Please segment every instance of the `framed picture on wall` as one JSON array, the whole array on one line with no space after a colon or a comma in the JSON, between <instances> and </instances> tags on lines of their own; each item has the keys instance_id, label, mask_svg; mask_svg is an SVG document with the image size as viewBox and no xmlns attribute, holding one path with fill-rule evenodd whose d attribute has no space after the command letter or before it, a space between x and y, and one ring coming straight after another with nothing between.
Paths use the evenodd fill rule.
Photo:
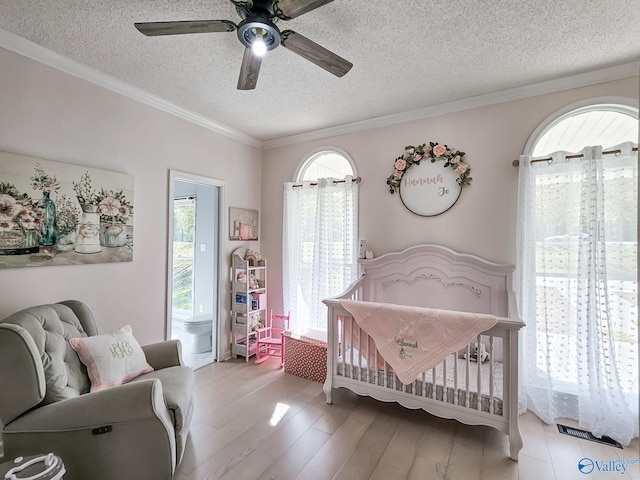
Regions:
<instances>
[{"instance_id":1,"label":"framed picture on wall","mask_svg":"<svg viewBox=\"0 0 640 480\"><path fill-rule=\"evenodd\" d=\"M0 269L7 268L92 264L118 262L131 262L133 257L133 197L134 179L131 175L0 151Z\"/></svg>"},{"instance_id":2,"label":"framed picture on wall","mask_svg":"<svg viewBox=\"0 0 640 480\"><path fill-rule=\"evenodd\" d=\"M250 241L257 241L259 238L259 212L254 210L230 207L229 212L229 240Z\"/></svg>"}]
</instances>

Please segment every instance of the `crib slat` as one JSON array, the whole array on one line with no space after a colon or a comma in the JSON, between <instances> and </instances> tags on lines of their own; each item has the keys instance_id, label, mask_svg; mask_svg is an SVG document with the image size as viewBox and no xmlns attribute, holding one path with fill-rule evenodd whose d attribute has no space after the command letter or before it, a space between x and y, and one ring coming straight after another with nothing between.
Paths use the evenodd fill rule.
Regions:
<instances>
[{"instance_id":1,"label":"crib slat","mask_svg":"<svg viewBox=\"0 0 640 480\"><path fill-rule=\"evenodd\" d=\"M489 413L493 414L494 412L494 359L494 337L492 334L489 341L489 353L490 357L489 362L489 380L490 384L489 389Z\"/></svg>"},{"instance_id":2,"label":"crib slat","mask_svg":"<svg viewBox=\"0 0 640 480\"><path fill-rule=\"evenodd\" d=\"M351 348L349 341L346 336L348 332L347 325L349 321L349 317L344 317L343 322L344 344L345 348L342 355L343 359L343 377L348 377L349 376L347 372L348 364L347 350L347 346Z\"/></svg>"},{"instance_id":3,"label":"crib slat","mask_svg":"<svg viewBox=\"0 0 640 480\"><path fill-rule=\"evenodd\" d=\"M477 372L477 386L476 390L477 394L477 409L479 412L482 408L482 392L481 368L480 347L481 338L479 334L477 340L476 362Z\"/></svg>"},{"instance_id":4,"label":"crib slat","mask_svg":"<svg viewBox=\"0 0 640 480\"><path fill-rule=\"evenodd\" d=\"M397 378L395 372L391 374L391 389L396 390L397 386Z\"/></svg>"},{"instance_id":5,"label":"crib slat","mask_svg":"<svg viewBox=\"0 0 640 480\"><path fill-rule=\"evenodd\" d=\"M368 334L366 337L366 352L365 363L367 367L365 377L365 381L370 384L370 381L372 373L370 362L370 340Z\"/></svg>"},{"instance_id":6,"label":"crib slat","mask_svg":"<svg viewBox=\"0 0 640 480\"><path fill-rule=\"evenodd\" d=\"M387 363L388 362L384 361L383 366L383 386L386 388L388 388L388 378ZM376 360L378 357L378 351L376 347Z\"/></svg>"},{"instance_id":7,"label":"crib slat","mask_svg":"<svg viewBox=\"0 0 640 480\"><path fill-rule=\"evenodd\" d=\"M458 355L456 351L454 354L454 395L453 402L455 405L459 404L458 393Z\"/></svg>"},{"instance_id":8,"label":"crib slat","mask_svg":"<svg viewBox=\"0 0 640 480\"><path fill-rule=\"evenodd\" d=\"M359 351L358 360L358 376L360 381L364 380L363 379L362 370L362 336L363 332L361 328L360 329L358 325L358 353Z\"/></svg>"},{"instance_id":9,"label":"crib slat","mask_svg":"<svg viewBox=\"0 0 640 480\"><path fill-rule=\"evenodd\" d=\"M465 407L469 409L470 403L470 345L467 345L466 350L465 361L466 369L465 380L466 386Z\"/></svg>"},{"instance_id":10,"label":"crib slat","mask_svg":"<svg viewBox=\"0 0 640 480\"><path fill-rule=\"evenodd\" d=\"M346 358L347 354L346 351L347 345L345 333L345 327L346 319L343 315L340 324L341 333L340 331L342 342L342 376L345 377L347 376L346 371Z\"/></svg>"},{"instance_id":11,"label":"crib slat","mask_svg":"<svg viewBox=\"0 0 640 480\"><path fill-rule=\"evenodd\" d=\"M442 372L443 379L442 377L443 389L443 400L446 404L447 400L447 389L448 385L447 366L447 359L446 356L442 363L443 368L442 369L443 374Z\"/></svg>"},{"instance_id":12,"label":"crib slat","mask_svg":"<svg viewBox=\"0 0 640 480\"><path fill-rule=\"evenodd\" d=\"M350 327L349 331L350 333L350 357L349 366L350 372L349 376L353 379L354 378L353 365L353 359L354 333L354 329L353 327L354 321L353 317L349 317Z\"/></svg>"},{"instance_id":13,"label":"crib slat","mask_svg":"<svg viewBox=\"0 0 640 480\"><path fill-rule=\"evenodd\" d=\"M383 386L385 385L384 375L385 377L384 368L384 359L382 359L382 367L379 367L381 358L378 351L377 347L374 342L373 348L374 354L373 353L374 359L374 366L376 373L376 385Z\"/></svg>"},{"instance_id":14,"label":"crib slat","mask_svg":"<svg viewBox=\"0 0 640 480\"><path fill-rule=\"evenodd\" d=\"M436 373L436 369L435 366L432 370L432 389L431 398L434 399L436 398L436 387L437 383L436 379L437 379Z\"/></svg>"},{"instance_id":15,"label":"crib slat","mask_svg":"<svg viewBox=\"0 0 640 480\"><path fill-rule=\"evenodd\" d=\"M422 372L422 395L421 395L422 397L426 397L426 372Z\"/></svg>"},{"instance_id":16,"label":"crib slat","mask_svg":"<svg viewBox=\"0 0 640 480\"><path fill-rule=\"evenodd\" d=\"M379 376L380 372L378 366L379 365L378 352L377 348L374 347L374 364L373 368L375 369L376 375L376 379L375 383L376 385L380 385L380 381Z\"/></svg>"},{"instance_id":17,"label":"crib slat","mask_svg":"<svg viewBox=\"0 0 640 480\"><path fill-rule=\"evenodd\" d=\"M396 388L396 375L395 372L392 376L391 374L391 390L395 390ZM387 366L387 362L384 363L384 368L387 373L387 375L389 375L389 371Z\"/></svg>"}]
</instances>

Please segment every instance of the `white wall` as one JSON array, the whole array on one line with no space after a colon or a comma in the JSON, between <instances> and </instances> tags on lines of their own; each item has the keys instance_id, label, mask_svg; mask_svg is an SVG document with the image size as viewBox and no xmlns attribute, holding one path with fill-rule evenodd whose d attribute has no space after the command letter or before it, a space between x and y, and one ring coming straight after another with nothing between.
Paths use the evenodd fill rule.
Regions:
<instances>
[{"instance_id":1,"label":"white wall","mask_svg":"<svg viewBox=\"0 0 640 480\"><path fill-rule=\"evenodd\" d=\"M377 255L419 243L438 243L500 262L515 262L515 214L517 170L510 164L522 151L527 139L538 124L559 108L587 98L612 95L638 99L638 77L454 113L407 123L273 149L263 152L173 116L0 48L0 150L132 174L135 178L135 242L133 263L29 268L0 270L0 318L28 306L70 298L83 299L94 311L100 331L108 332L130 322L142 344L164 339L167 267L168 169L174 169L227 181L227 205L261 210L261 242L229 242L224 246L228 257L238 245L258 249L269 262L270 308L281 309L282 183L293 179L295 168L308 153L322 146L339 146L351 155L363 180L360 186L360 234ZM474 180L451 210L437 217L418 217L404 208L397 194L389 195L385 181L405 145L437 140L467 152ZM225 281L223 322L228 336L230 292ZM228 350L230 337L221 340Z\"/></svg>"},{"instance_id":2,"label":"white wall","mask_svg":"<svg viewBox=\"0 0 640 480\"><path fill-rule=\"evenodd\" d=\"M282 273L280 268L282 247L282 186L284 181L292 181L296 168L308 153L321 147L335 146L347 151L355 162L362 181L360 185L359 237L368 241L367 245L376 255L399 250L420 243L439 243L458 251L475 254L496 262L515 263L515 226L517 171L511 164L523 151L526 142L536 127L550 115L561 108L587 98L606 96L620 96L638 99L638 77L448 114L416 121L267 150L263 153L262 200L263 209L262 216L262 255L269 260L270 309L282 310ZM463 189L460 199L448 212L436 217L420 217L404 208L398 194L389 195L386 179L392 172L394 159L401 155L406 145L424 143L430 141L438 141L465 151L472 170L473 183Z\"/></svg>"},{"instance_id":3,"label":"white wall","mask_svg":"<svg viewBox=\"0 0 640 480\"><path fill-rule=\"evenodd\" d=\"M167 279L168 169L226 180L227 184L227 205L259 210L261 199L261 151L105 89L0 48L0 150L131 174L135 177L135 230L133 262L95 265L36 267L0 270L0 318L27 306L73 298L86 302L95 314L100 332L109 332L129 322L141 344L164 339ZM223 294L225 331L229 330L230 291L225 281ZM230 242L224 246L228 256L238 246ZM223 340L224 349L229 350L229 336ZM247 245L259 249L259 244Z\"/></svg>"}]
</instances>

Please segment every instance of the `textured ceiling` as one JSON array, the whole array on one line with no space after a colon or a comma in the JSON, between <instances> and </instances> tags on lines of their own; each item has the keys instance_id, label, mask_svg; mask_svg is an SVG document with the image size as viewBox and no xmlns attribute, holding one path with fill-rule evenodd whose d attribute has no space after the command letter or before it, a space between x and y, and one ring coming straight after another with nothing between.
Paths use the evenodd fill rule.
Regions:
<instances>
[{"instance_id":1,"label":"textured ceiling","mask_svg":"<svg viewBox=\"0 0 640 480\"><path fill-rule=\"evenodd\" d=\"M292 29L351 61L355 65L345 77L339 79L282 47L265 55L255 91L237 91L236 86L244 48L233 32L157 37L145 37L134 28L133 22L209 19L239 20L234 7L225 0L7 0L0 11L0 28L107 74L197 114L263 141L408 111L637 61L640 57L640 0L386 0L338 0L290 21L278 23L281 29Z\"/></svg>"}]
</instances>

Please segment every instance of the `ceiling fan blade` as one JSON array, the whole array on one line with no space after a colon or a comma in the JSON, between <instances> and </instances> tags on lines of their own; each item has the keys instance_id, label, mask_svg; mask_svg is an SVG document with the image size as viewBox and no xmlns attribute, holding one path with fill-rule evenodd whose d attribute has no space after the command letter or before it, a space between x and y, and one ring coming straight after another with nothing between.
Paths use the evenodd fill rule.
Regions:
<instances>
[{"instance_id":1,"label":"ceiling fan blade","mask_svg":"<svg viewBox=\"0 0 640 480\"><path fill-rule=\"evenodd\" d=\"M284 20L288 20L299 16L324 5L332 2L334 0L276 0L274 3L274 11L278 17Z\"/></svg>"},{"instance_id":2,"label":"ceiling fan blade","mask_svg":"<svg viewBox=\"0 0 640 480\"><path fill-rule=\"evenodd\" d=\"M237 88L239 90L250 90L255 89L256 86L261 65L262 58L253 54L251 48L246 48L244 54L240 73Z\"/></svg>"},{"instance_id":3,"label":"ceiling fan blade","mask_svg":"<svg viewBox=\"0 0 640 480\"><path fill-rule=\"evenodd\" d=\"M319 45L305 37L291 30L286 30L281 33L281 45L324 69L333 74L339 77L343 76L352 68L353 64L343 58Z\"/></svg>"},{"instance_id":4,"label":"ceiling fan blade","mask_svg":"<svg viewBox=\"0 0 640 480\"><path fill-rule=\"evenodd\" d=\"M134 23L135 28L145 35L150 36L186 34L222 32L231 32L236 30L236 26L233 22L226 20L202 20L198 21L177 21L155 22Z\"/></svg>"}]
</instances>

